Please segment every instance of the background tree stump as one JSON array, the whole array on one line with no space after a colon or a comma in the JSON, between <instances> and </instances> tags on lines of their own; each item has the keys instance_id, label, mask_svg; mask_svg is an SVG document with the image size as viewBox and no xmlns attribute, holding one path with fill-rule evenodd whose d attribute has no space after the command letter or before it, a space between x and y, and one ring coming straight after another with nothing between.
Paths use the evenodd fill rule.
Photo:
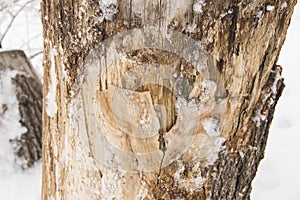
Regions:
<instances>
[{"instance_id":1,"label":"background tree stump","mask_svg":"<svg viewBox=\"0 0 300 200\"><path fill-rule=\"evenodd\" d=\"M0 73L3 73L5 71L14 71L15 76L11 77L11 81L15 87L16 92L15 94L19 103L18 107L20 115L20 124L28 130L16 138L11 138L10 142L11 142L14 147L16 155L26 160L26 164L22 167L31 167L34 163L36 161L40 159L42 155L42 86L41 82L35 72L23 51L13 50L15 51L8 51L0 52ZM6 115L5 114L7 107L6 105L1 105L3 111L2 115ZM6 87L5 85L1 85L1 87ZM11 126L15 126L13 123ZM1 117L0 120L1 123Z\"/></svg>"}]
</instances>

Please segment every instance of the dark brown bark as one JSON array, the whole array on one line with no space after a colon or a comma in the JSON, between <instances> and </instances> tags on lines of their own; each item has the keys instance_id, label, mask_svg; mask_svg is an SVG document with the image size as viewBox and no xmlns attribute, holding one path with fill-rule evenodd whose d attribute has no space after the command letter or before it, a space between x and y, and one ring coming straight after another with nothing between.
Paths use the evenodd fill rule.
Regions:
<instances>
[{"instance_id":1,"label":"dark brown bark","mask_svg":"<svg viewBox=\"0 0 300 200\"><path fill-rule=\"evenodd\" d=\"M19 102L19 109L21 117L20 123L27 128L27 132L22 134L21 137L13 141L17 143L17 147L16 151L17 155L26 159L28 167L32 166L34 162L39 160L42 155L42 111L42 86L39 80L31 77L27 77L23 75L17 75L12 79L13 83L16 87L17 91L17 98Z\"/></svg>"},{"instance_id":2,"label":"dark brown bark","mask_svg":"<svg viewBox=\"0 0 300 200\"><path fill-rule=\"evenodd\" d=\"M285 86L283 82L283 78L276 79L277 74L275 70L279 70L281 75L281 66L274 66L273 71L270 75L267 83L264 87L258 103L257 103L256 107L261 109L259 114L266 116L266 120L260 122L259 127L254 121L248 126L253 133L247 146L239 146L238 149L225 150L220 153L219 161L216 164L214 169L211 169L210 173L215 175L210 180L212 199L250 199L251 189L252 189L251 184L256 174L257 169L260 162L263 158L268 137L269 131L276 105L280 97ZM253 116L257 115L257 112L253 112ZM273 87L277 89L273 91L271 88Z\"/></svg>"}]
</instances>

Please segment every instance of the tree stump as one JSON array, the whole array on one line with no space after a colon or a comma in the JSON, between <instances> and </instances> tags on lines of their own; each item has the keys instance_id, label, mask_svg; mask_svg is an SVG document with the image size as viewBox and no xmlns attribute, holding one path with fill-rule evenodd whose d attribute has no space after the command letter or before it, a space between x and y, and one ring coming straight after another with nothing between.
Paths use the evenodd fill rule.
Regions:
<instances>
[{"instance_id":1,"label":"tree stump","mask_svg":"<svg viewBox=\"0 0 300 200\"><path fill-rule=\"evenodd\" d=\"M16 138L11 138L10 141L14 147L15 152L17 156L25 160L24 168L30 167L37 161L41 158L42 154L42 89L42 85L39 79L27 58L23 51L13 50L15 51L5 51L0 53L0 73L6 71L14 72L11 78L11 82L15 88L15 93L18 103L19 101L18 108L20 116L20 124L28 130ZM2 111L1 115L5 115L9 111L7 105L2 105ZM6 84L11 84L9 83L2 83L1 87L6 87ZM15 124L11 124L11 126L16 126ZM1 117L0 122L1 124Z\"/></svg>"}]
</instances>

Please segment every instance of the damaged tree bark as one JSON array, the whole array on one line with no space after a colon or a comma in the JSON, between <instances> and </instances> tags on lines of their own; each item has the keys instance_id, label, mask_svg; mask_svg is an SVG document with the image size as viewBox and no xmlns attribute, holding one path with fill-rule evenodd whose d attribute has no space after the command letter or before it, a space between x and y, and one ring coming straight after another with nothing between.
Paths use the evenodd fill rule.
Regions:
<instances>
[{"instance_id":1,"label":"damaged tree bark","mask_svg":"<svg viewBox=\"0 0 300 200\"><path fill-rule=\"evenodd\" d=\"M20 121L21 125L28 130L17 138L11 138L11 142L14 147L16 155L26 160L26 164L22 167L30 167L37 161L41 158L42 152L42 84L37 76L23 51L16 51L6 51L0 53L0 71L10 70L11 71L16 71L15 76L10 79L15 86L16 90L16 96L19 103L19 111L21 120ZM1 105L3 112L3 116L8 109L6 105ZM4 84L2 87L6 87Z\"/></svg>"},{"instance_id":2,"label":"damaged tree bark","mask_svg":"<svg viewBox=\"0 0 300 200\"><path fill-rule=\"evenodd\" d=\"M296 0L288 1L201 1L172 0L152 1L137 0L123 1L51 1L45 0L41 2L45 51L44 66L44 82L43 125L44 129L43 148L43 199L250 199L251 185L260 161L263 157L269 129L276 104L284 87L280 66L276 63L283 43Z\"/></svg>"}]
</instances>

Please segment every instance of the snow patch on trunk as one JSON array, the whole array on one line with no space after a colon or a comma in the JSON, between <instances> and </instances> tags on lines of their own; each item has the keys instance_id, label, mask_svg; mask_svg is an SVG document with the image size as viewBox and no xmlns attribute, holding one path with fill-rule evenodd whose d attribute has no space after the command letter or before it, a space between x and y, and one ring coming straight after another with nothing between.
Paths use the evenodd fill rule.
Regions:
<instances>
[{"instance_id":1,"label":"snow patch on trunk","mask_svg":"<svg viewBox=\"0 0 300 200\"><path fill-rule=\"evenodd\" d=\"M288 6L287 2L285 2L281 4L280 9L281 10L283 10L288 7Z\"/></svg>"},{"instance_id":2,"label":"snow patch on trunk","mask_svg":"<svg viewBox=\"0 0 300 200\"><path fill-rule=\"evenodd\" d=\"M188 177L188 178L183 175L186 167L185 166L181 161L178 161L178 169L175 173L174 175L174 179L176 180L178 185L182 188L187 189L192 193L201 187L205 181L205 180L201 175L201 169L200 162L195 163L193 167L192 166L192 170L191 174L194 174L190 177Z\"/></svg>"},{"instance_id":3,"label":"snow patch on trunk","mask_svg":"<svg viewBox=\"0 0 300 200\"><path fill-rule=\"evenodd\" d=\"M51 64L49 73L50 77L51 84L49 84L48 89L48 93L46 96L46 106L47 104L46 110L47 114L49 117L53 117L56 115L57 111L56 94L57 83L57 79L55 69L55 61L54 57L57 52L51 52Z\"/></svg>"},{"instance_id":4,"label":"snow patch on trunk","mask_svg":"<svg viewBox=\"0 0 300 200\"><path fill-rule=\"evenodd\" d=\"M206 5L205 0L200 0L193 5L193 9L195 13L202 13L203 11L203 7Z\"/></svg>"},{"instance_id":5,"label":"snow patch on trunk","mask_svg":"<svg viewBox=\"0 0 300 200\"><path fill-rule=\"evenodd\" d=\"M104 22L102 21L107 20L112 21L114 17L118 12L117 3L118 3L117 0L100 0L99 3L100 8L102 13L100 14L99 18L100 22Z\"/></svg>"},{"instance_id":6,"label":"snow patch on trunk","mask_svg":"<svg viewBox=\"0 0 300 200\"><path fill-rule=\"evenodd\" d=\"M203 124L204 129L209 136L219 136L221 135L220 128L218 124L219 123L217 118L212 118L214 117L208 119L204 119L202 122L202 126Z\"/></svg>"},{"instance_id":7,"label":"snow patch on trunk","mask_svg":"<svg viewBox=\"0 0 300 200\"><path fill-rule=\"evenodd\" d=\"M275 6L271 5L267 5L266 8L267 11L273 11L275 8Z\"/></svg>"}]
</instances>

